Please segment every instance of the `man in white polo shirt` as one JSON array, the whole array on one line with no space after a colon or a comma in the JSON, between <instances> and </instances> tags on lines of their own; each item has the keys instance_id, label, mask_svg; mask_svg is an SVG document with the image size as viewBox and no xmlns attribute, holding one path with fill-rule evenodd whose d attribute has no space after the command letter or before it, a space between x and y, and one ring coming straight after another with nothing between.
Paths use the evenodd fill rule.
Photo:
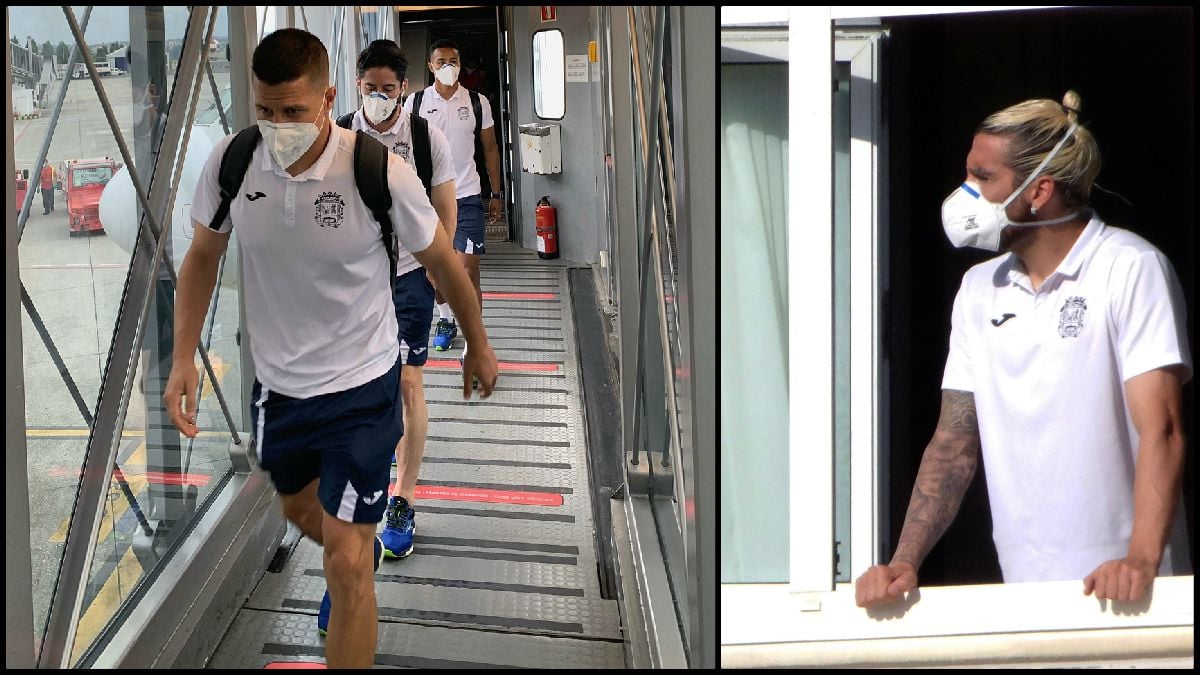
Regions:
<instances>
[{"instance_id":1,"label":"man in white polo shirt","mask_svg":"<svg viewBox=\"0 0 1200 675\"><path fill-rule=\"evenodd\" d=\"M1086 206L1101 161L1094 138L1077 121L1079 97L1069 91L1062 104L1046 99L1030 100L991 115L977 130L966 164L967 179L943 204L943 226L952 243L1006 252L968 270L954 302L940 421L923 458L900 540L890 564L872 567L855 582L859 606L887 603L916 587L919 566L954 517L982 454L993 520L993 535L1005 582L1082 579L1084 593L1118 601L1140 601L1155 576L1190 573L1180 486L1185 446L1182 434L1181 387L1192 375L1181 286L1166 256L1137 234L1107 225Z\"/></svg>"},{"instance_id":2,"label":"man in white polo shirt","mask_svg":"<svg viewBox=\"0 0 1200 675\"><path fill-rule=\"evenodd\" d=\"M449 141L456 170L456 185L458 217L454 246L462 255L462 260L474 285L480 306L482 301L479 271L479 258L485 251L485 228L483 211L477 141L481 144L489 180L488 223L494 223L501 215L502 201L499 152L490 105L486 97L476 92L470 92L458 83L460 64L458 47L450 40L439 40L432 45L428 67L435 76L435 83L405 100L405 111L413 112L415 99L420 99L415 111L443 131ZM434 349L441 351L451 348L457 330L454 315L442 297L439 289L437 300L440 317L434 340Z\"/></svg>"},{"instance_id":3,"label":"man in white polo shirt","mask_svg":"<svg viewBox=\"0 0 1200 675\"><path fill-rule=\"evenodd\" d=\"M409 252L399 247L394 296L402 355L401 389L403 402L405 433L396 449L397 477L390 495L382 539L385 557L402 558L412 553L415 530L415 487L423 455L428 426L427 407L423 392L423 367L427 360L435 292L424 270ZM374 40L359 56L357 64L359 94L363 97L363 106L347 121L355 131L361 130L373 136L419 172L417 155L424 148L428 150L431 174L428 178L430 199L451 242L454 238L456 219L455 172L448 143L440 128L418 119L426 131L423 146L414 140L414 126L410 117L398 104L405 94L407 62L394 40Z\"/></svg>"},{"instance_id":4,"label":"man in white polo shirt","mask_svg":"<svg viewBox=\"0 0 1200 675\"><path fill-rule=\"evenodd\" d=\"M320 611L330 620L325 655L329 667L370 667L375 653L377 625L372 571L383 551L374 533L384 511L391 456L402 433L399 405L399 351L388 256L380 225L361 199L354 173L355 133L335 126L328 114L336 91L328 83L328 56L320 40L305 31L285 28L266 37L255 50L252 61L254 101L262 137L225 217L219 217L218 173L232 135L219 142L207 162L193 200L194 240L180 270L176 299L175 357L164 400L173 422L187 437L195 437L197 374L193 359L219 265L233 227L238 228L249 339L257 377L251 405L258 458L279 492L285 515L324 548L324 565L329 591ZM464 331L475 346L463 367L468 397L472 372L488 395L496 379L496 365L469 282L461 270L414 171L399 157L387 152L387 184L392 204L389 214L397 240L429 270L463 318Z\"/></svg>"}]
</instances>

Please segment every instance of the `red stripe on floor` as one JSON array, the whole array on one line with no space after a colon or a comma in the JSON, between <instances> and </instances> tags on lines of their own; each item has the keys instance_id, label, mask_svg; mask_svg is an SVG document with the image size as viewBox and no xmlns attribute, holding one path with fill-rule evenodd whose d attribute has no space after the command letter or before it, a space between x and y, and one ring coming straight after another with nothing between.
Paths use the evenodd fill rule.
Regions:
<instances>
[{"instance_id":1,"label":"red stripe on floor","mask_svg":"<svg viewBox=\"0 0 1200 675\"><path fill-rule=\"evenodd\" d=\"M123 474L126 480L132 477L143 477L150 483L169 485L186 485L207 486L211 479L211 475L190 473L186 474L171 472L141 472L133 471L127 474ZM82 470L77 467L51 467L48 472L50 477L79 476Z\"/></svg>"},{"instance_id":2,"label":"red stripe on floor","mask_svg":"<svg viewBox=\"0 0 1200 675\"><path fill-rule=\"evenodd\" d=\"M528 300L553 300L557 298L557 294L553 293L512 292L482 292L483 299L505 299Z\"/></svg>"},{"instance_id":3,"label":"red stripe on floor","mask_svg":"<svg viewBox=\"0 0 1200 675\"><path fill-rule=\"evenodd\" d=\"M433 499L540 506L562 506L563 498L561 494L495 490L480 488L468 488L428 485L420 485L415 488L415 499ZM394 491L394 483L389 489L389 495Z\"/></svg>"},{"instance_id":4,"label":"red stripe on floor","mask_svg":"<svg viewBox=\"0 0 1200 675\"><path fill-rule=\"evenodd\" d=\"M303 661L294 661L290 662L286 661L277 661L266 664L263 669L327 669L326 663Z\"/></svg>"},{"instance_id":5,"label":"red stripe on floor","mask_svg":"<svg viewBox=\"0 0 1200 675\"><path fill-rule=\"evenodd\" d=\"M498 369L501 371L545 371L552 372L560 370L558 364L550 363L522 362L498 362ZM428 359L425 365L426 368L441 369L448 369L461 370L461 366L457 360Z\"/></svg>"},{"instance_id":6,"label":"red stripe on floor","mask_svg":"<svg viewBox=\"0 0 1200 675\"><path fill-rule=\"evenodd\" d=\"M201 487L205 486L209 483L211 476L202 474L185 474L165 472L145 472L145 476L148 482L160 484L179 485L195 485Z\"/></svg>"}]
</instances>

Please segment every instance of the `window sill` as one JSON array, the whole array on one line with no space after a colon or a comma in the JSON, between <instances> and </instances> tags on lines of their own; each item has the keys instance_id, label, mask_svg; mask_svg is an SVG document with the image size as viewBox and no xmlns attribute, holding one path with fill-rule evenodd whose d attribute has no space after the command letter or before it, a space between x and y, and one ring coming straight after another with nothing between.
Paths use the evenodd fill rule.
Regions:
<instances>
[{"instance_id":1,"label":"window sill","mask_svg":"<svg viewBox=\"0 0 1200 675\"><path fill-rule=\"evenodd\" d=\"M1139 603L1104 603L1082 594L1082 581L1073 581L927 588L919 589L919 601L911 598L883 612L863 610L855 605L853 584L838 584L832 593L789 593L787 584L722 585L722 665L726 667L803 665L810 666L979 664L1078 661L1095 659L1190 658L1193 652L1194 614L1194 576L1158 578L1150 597Z\"/></svg>"}]
</instances>

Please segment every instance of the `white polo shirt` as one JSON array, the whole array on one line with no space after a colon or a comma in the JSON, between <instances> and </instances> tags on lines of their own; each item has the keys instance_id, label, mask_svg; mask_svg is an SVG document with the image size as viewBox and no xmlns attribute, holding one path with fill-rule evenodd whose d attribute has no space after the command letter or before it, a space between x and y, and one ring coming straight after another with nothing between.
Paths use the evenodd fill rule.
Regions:
<instances>
[{"instance_id":1,"label":"white polo shirt","mask_svg":"<svg viewBox=\"0 0 1200 675\"><path fill-rule=\"evenodd\" d=\"M362 130L378 140L402 158L416 172L416 160L411 150L412 142L411 122L407 112L402 111L397 116L397 121L388 129L382 132L375 131L366 121L361 108L353 115L351 131ZM443 133L432 124L428 125L433 174L431 178L431 186L435 187L455 179L455 172L448 143ZM398 277L422 266L404 246L399 246L397 250L398 258L396 271Z\"/></svg>"},{"instance_id":2,"label":"white polo shirt","mask_svg":"<svg viewBox=\"0 0 1200 675\"><path fill-rule=\"evenodd\" d=\"M236 222L242 264L248 334L258 379L269 389L298 399L350 389L384 375L396 362L399 350L387 255L379 225L358 195L353 169L355 134L328 121L332 129L325 150L310 169L293 178L280 168L262 141L257 144L242 185L219 232L228 233ZM390 213L396 238L409 251L422 251L432 242L437 218L414 171L389 152L388 179L393 205ZM232 134L218 142L205 166L193 198L191 217L203 226L209 225L219 206L218 171Z\"/></svg>"},{"instance_id":3,"label":"white polo shirt","mask_svg":"<svg viewBox=\"0 0 1200 675\"><path fill-rule=\"evenodd\" d=\"M442 130L449 142L456 173L456 199L480 194L482 190L479 173L474 160L475 148L475 115L468 90L460 84L449 99L443 99L433 84L424 90L421 108L417 113ZM481 130L490 128L494 126L490 105L486 96L479 94L482 116ZM412 112L413 94L405 102L404 111Z\"/></svg>"},{"instance_id":4,"label":"white polo shirt","mask_svg":"<svg viewBox=\"0 0 1200 675\"><path fill-rule=\"evenodd\" d=\"M1134 376L1159 368L1182 363L1190 380L1193 365L1187 344L1184 295L1168 258L1140 236L1105 224L1094 214L1065 259L1035 293L1019 259L1011 252L975 266L966 273L953 305L950 345L942 388L974 393L993 522L993 534L1005 582L1082 579L1102 563L1126 556L1133 525L1133 488L1139 437L1128 412L1124 383ZM1187 542L1181 498L1159 575L1186 573ZM1172 549L1182 556L1183 565L1172 561Z\"/></svg>"}]
</instances>

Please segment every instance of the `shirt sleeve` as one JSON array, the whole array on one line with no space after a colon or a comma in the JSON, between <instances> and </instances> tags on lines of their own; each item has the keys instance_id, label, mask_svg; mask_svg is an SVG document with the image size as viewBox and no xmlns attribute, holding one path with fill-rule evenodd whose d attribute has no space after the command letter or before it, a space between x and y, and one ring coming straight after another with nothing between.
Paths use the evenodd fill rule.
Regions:
<instances>
[{"instance_id":1,"label":"shirt sleeve","mask_svg":"<svg viewBox=\"0 0 1200 675\"><path fill-rule=\"evenodd\" d=\"M485 129L493 127L494 123L490 104L487 97L481 93L479 95L483 119L480 129Z\"/></svg>"},{"instance_id":2,"label":"shirt sleeve","mask_svg":"<svg viewBox=\"0 0 1200 675\"><path fill-rule=\"evenodd\" d=\"M405 99L401 108L406 112L412 113L412 102L415 94L410 93Z\"/></svg>"},{"instance_id":3,"label":"shirt sleeve","mask_svg":"<svg viewBox=\"0 0 1200 675\"><path fill-rule=\"evenodd\" d=\"M204 226L209 226L220 205L220 192L218 179L221 160L226 149L232 141L234 134L227 136L217 143L206 161L199 180L195 188L192 201L191 218ZM227 213L226 219L213 231L219 234L229 233L232 228L232 221Z\"/></svg>"},{"instance_id":4,"label":"shirt sleeve","mask_svg":"<svg viewBox=\"0 0 1200 675\"><path fill-rule=\"evenodd\" d=\"M1181 364L1186 369L1181 383L1189 382L1193 370L1186 332L1186 306L1181 285L1168 259L1156 249L1137 253L1125 270L1113 270L1109 312L1116 331L1116 349L1122 382L1154 369Z\"/></svg>"},{"instance_id":5,"label":"shirt sleeve","mask_svg":"<svg viewBox=\"0 0 1200 675\"><path fill-rule=\"evenodd\" d=\"M965 278L954 300L951 318L951 329L948 352L942 385L942 389L969 392L975 391L969 355L970 356L965 317L966 291L967 282Z\"/></svg>"},{"instance_id":6,"label":"shirt sleeve","mask_svg":"<svg viewBox=\"0 0 1200 675\"><path fill-rule=\"evenodd\" d=\"M448 141L441 129L429 123L428 127L429 133L433 171L431 186L437 186L456 179L455 170Z\"/></svg>"},{"instance_id":7,"label":"shirt sleeve","mask_svg":"<svg viewBox=\"0 0 1200 675\"><path fill-rule=\"evenodd\" d=\"M393 153L388 153L388 182L392 198L391 219L396 239L405 250L415 253L425 250L432 242L438 222L438 217L427 196L424 187L414 169L404 160Z\"/></svg>"}]
</instances>

